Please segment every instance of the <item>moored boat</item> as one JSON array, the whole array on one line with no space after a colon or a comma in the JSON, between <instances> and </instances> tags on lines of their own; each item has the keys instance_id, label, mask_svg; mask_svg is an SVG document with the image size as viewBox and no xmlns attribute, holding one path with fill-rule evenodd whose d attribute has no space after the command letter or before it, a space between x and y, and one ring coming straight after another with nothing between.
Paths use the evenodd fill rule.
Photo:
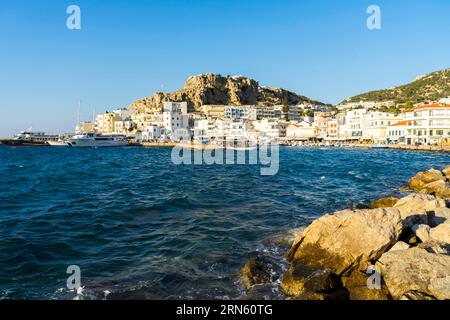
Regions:
<instances>
[{"instance_id":1,"label":"moored boat","mask_svg":"<svg viewBox=\"0 0 450 320\"><path fill-rule=\"evenodd\" d=\"M84 133L82 134L78 134L67 140L68 146L73 147L117 147L128 146L129 144L125 136L121 135L112 134L108 135L93 133Z\"/></svg>"},{"instance_id":2,"label":"moored boat","mask_svg":"<svg viewBox=\"0 0 450 320\"><path fill-rule=\"evenodd\" d=\"M32 132L30 128L30 130L20 132L19 134L15 135L13 139L3 140L2 144L9 147L34 147L49 146L49 141L56 141L60 138L56 135L49 135L43 132Z\"/></svg>"}]
</instances>

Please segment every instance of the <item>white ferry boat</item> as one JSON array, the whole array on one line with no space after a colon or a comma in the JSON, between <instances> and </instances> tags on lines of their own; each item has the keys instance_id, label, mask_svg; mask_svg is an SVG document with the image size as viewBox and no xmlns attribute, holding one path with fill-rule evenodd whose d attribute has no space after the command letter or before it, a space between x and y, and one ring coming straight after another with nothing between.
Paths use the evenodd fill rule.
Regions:
<instances>
[{"instance_id":1,"label":"white ferry boat","mask_svg":"<svg viewBox=\"0 0 450 320\"><path fill-rule=\"evenodd\" d=\"M15 135L13 139L2 141L5 146L16 147L44 146L48 146L49 142L58 140L58 135L49 135L43 132L34 132L30 130L23 131L16 135Z\"/></svg>"},{"instance_id":2,"label":"white ferry boat","mask_svg":"<svg viewBox=\"0 0 450 320\"><path fill-rule=\"evenodd\" d=\"M86 133L84 134L78 134L67 140L67 144L71 147L119 147L126 146L130 143L126 139L126 137L122 135L107 135L92 133Z\"/></svg>"}]
</instances>

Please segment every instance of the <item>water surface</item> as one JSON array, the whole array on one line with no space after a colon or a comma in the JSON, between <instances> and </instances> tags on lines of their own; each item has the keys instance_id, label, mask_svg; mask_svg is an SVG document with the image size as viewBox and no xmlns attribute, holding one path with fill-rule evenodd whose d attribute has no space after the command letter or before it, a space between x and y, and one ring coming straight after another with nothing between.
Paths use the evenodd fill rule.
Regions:
<instances>
[{"instance_id":1,"label":"water surface","mask_svg":"<svg viewBox=\"0 0 450 320\"><path fill-rule=\"evenodd\" d=\"M82 281L87 297L104 298L106 290L110 292L109 298L134 299L164 299L237 298L244 294L237 274L251 251L268 251L281 257L285 252L266 239L307 224L325 213L347 207L350 200L356 203L366 203L376 198L399 194L398 188L417 172L433 166L441 168L450 163L450 156L443 153L385 150L282 148L280 152L280 171L275 177L260 176L260 167L247 165L175 166L170 162L170 149L158 148L81 149L59 148L10 148L0 147L0 298L5 299L70 299L75 296L65 289L68 265L79 265L82 271Z\"/></svg>"}]
</instances>

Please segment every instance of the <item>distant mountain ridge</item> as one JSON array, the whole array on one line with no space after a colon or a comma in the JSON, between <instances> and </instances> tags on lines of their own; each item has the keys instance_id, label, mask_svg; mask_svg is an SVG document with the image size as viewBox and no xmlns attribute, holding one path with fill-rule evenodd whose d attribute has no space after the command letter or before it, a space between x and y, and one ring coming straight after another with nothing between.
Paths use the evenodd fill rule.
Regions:
<instances>
[{"instance_id":1,"label":"distant mountain ridge","mask_svg":"<svg viewBox=\"0 0 450 320\"><path fill-rule=\"evenodd\" d=\"M450 96L450 69L445 69L439 71L433 72L424 76L417 77L414 81L408 84L399 86L389 89L372 91L352 97L342 102L343 103L374 101L376 102L393 101L397 104L415 103L419 103L427 100L431 100L435 101Z\"/></svg>"},{"instance_id":2,"label":"distant mountain ridge","mask_svg":"<svg viewBox=\"0 0 450 320\"><path fill-rule=\"evenodd\" d=\"M287 103L291 105L303 103L307 103L319 105L324 104L306 97L281 88L262 87L256 80L241 76L223 76L219 74L209 73L189 77L186 82L184 88L178 90L172 93L166 93L158 92L149 97L137 100L130 105L129 109L136 110L141 112L146 108L156 109L162 108L163 102L170 101L177 102L186 101L188 104L189 111L196 111L203 105L256 105L266 106L279 105Z\"/></svg>"}]
</instances>

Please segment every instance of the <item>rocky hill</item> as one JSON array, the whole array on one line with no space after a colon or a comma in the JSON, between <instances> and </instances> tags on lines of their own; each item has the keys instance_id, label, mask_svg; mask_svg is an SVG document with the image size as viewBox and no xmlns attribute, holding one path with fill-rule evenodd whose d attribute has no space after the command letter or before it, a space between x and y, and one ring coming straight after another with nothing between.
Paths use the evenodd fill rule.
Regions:
<instances>
[{"instance_id":1,"label":"rocky hill","mask_svg":"<svg viewBox=\"0 0 450 320\"><path fill-rule=\"evenodd\" d=\"M128 107L135 110L142 111L146 108L151 108L153 109L162 108L163 102L170 101L178 102L183 101L188 102L189 111L193 111L198 110L201 105L259 105L266 106L279 105L287 103L291 105L305 102L322 105L322 103L280 88L261 87L257 81L241 76L222 76L218 74L208 73L189 77L186 82L184 88L171 93L166 93L158 92L149 97L137 100Z\"/></svg>"},{"instance_id":2,"label":"rocky hill","mask_svg":"<svg viewBox=\"0 0 450 320\"><path fill-rule=\"evenodd\" d=\"M424 76L419 77L414 81L408 84L392 88L393 89L380 90L369 92L352 97L344 101L343 103L366 101L384 102L385 101L393 101L397 104L416 103L422 102L426 100L437 100L448 97L450 96L450 69L444 69L446 70L437 71Z\"/></svg>"}]
</instances>

